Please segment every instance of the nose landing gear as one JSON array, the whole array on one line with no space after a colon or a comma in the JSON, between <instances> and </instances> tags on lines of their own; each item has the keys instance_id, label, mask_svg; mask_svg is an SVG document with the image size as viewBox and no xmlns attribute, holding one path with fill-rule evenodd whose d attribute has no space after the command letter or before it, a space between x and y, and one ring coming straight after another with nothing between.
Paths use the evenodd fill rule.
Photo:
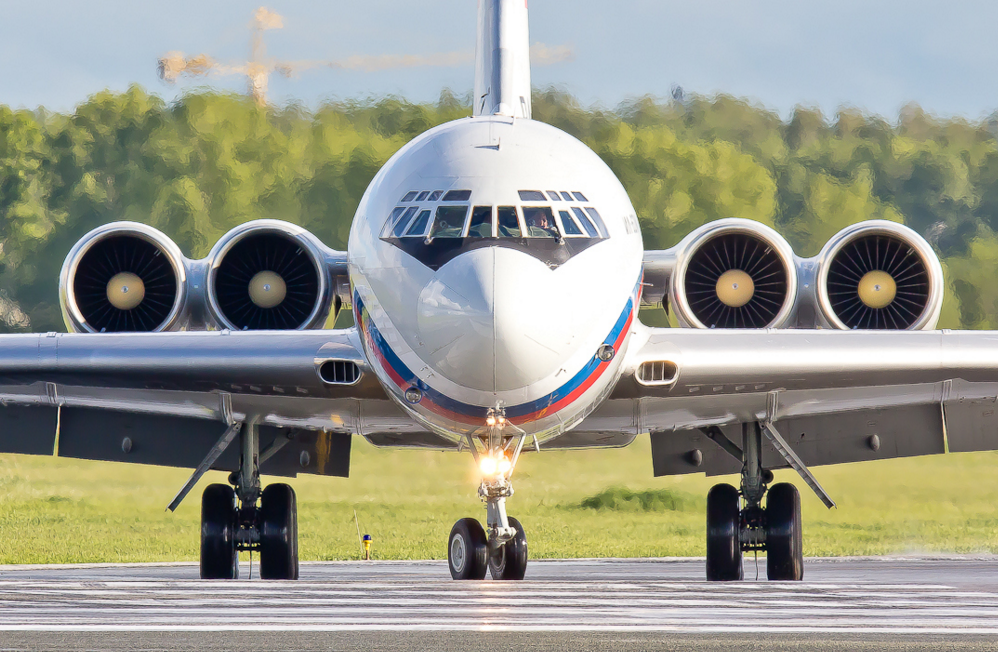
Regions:
<instances>
[{"instance_id":1,"label":"nose landing gear","mask_svg":"<svg viewBox=\"0 0 998 652\"><path fill-rule=\"evenodd\" d=\"M465 518L458 521L452 529L448 544L448 561L452 578L458 580L472 579L483 580L487 569L494 580L522 580L525 575L528 558L527 540L523 526L517 519L506 516L505 500L514 494L510 479L527 435L508 422L501 406L489 410L484 431L478 435L468 435L468 445L483 474L483 479L478 492L486 507L487 530L475 519ZM512 435L503 434L507 428L518 431Z\"/></svg>"}]
</instances>

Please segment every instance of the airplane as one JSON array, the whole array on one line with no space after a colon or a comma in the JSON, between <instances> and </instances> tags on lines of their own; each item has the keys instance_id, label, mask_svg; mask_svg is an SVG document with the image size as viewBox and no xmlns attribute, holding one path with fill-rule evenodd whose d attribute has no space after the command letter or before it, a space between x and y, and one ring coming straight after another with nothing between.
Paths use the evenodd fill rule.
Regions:
<instances>
[{"instance_id":1,"label":"airplane","mask_svg":"<svg viewBox=\"0 0 998 652\"><path fill-rule=\"evenodd\" d=\"M229 471L228 483L210 484L201 495L200 574L205 579L237 579L239 551L258 550L262 579L298 578L297 498L287 483L261 484L261 474L347 476L354 435L377 446L460 451L475 457L486 520L460 519L447 541L449 572L455 580L521 580L527 571L526 529L505 508L519 456L560 449L624 446L649 432L654 474L740 474L739 486L717 484L706 497L706 579L714 581L742 580L744 552L766 551L769 580L803 579L801 496L792 483L774 483L773 469L793 468L829 508L835 503L810 471L813 466L928 454L998 449L998 333L936 330L945 284L937 255L921 236L899 223L864 221L836 234L814 258L800 258L776 231L755 221L734 218L708 222L668 250L645 251L638 218L625 190L608 166L580 140L532 118L526 0L479 0L474 115L430 129L400 149L374 177L357 208L345 252L331 250L302 228L276 220L249 221L224 235L204 260L191 260L162 232L139 223L113 222L88 233L70 250L60 275L60 301L69 333L0 335L0 451L194 468L170 506L173 510L209 468ZM681 328L651 328L637 319L640 306L664 306ZM340 330L323 327L342 310L351 310L356 326Z\"/></svg>"}]
</instances>

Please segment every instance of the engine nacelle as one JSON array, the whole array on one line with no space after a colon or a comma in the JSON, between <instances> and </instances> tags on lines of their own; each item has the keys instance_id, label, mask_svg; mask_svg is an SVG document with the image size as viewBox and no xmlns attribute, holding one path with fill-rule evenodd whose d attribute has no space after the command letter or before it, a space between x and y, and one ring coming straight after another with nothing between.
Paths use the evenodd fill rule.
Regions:
<instances>
[{"instance_id":1,"label":"engine nacelle","mask_svg":"<svg viewBox=\"0 0 998 652\"><path fill-rule=\"evenodd\" d=\"M784 326L791 317L797 293L797 275L793 251L785 239L772 229L752 220L730 218L712 222L694 231L676 247L675 266L671 275L670 299L681 326L695 328L774 328Z\"/></svg>"},{"instance_id":2,"label":"engine nacelle","mask_svg":"<svg viewBox=\"0 0 998 652\"><path fill-rule=\"evenodd\" d=\"M187 291L187 262L174 242L158 230L140 223L118 222L94 229L77 243L67 257L60 275L60 302L67 329L76 332L154 332L178 329L183 320Z\"/></svg>"},{"instance_id":3,"label":"engine nacelle","mask_svg":"<svg viewBox=\"0 0 998 652\"><path fill-rule=\"evenodd\" d=\"M859 223L842 230L827 243L818 257L817 302L821 313L828 326L841 329L927 330L935 328L941 310L944 286L942 270L938 259L931 247L921 236L906 226L892 222L875 220Z\"/></svg>"},{"instance_id":4,"label":"engine nacelle","mask_svg":"<svg viewBox=\"0 0 998 652\"><path fill-rule=\"evenodd\" d=\"M287 330L321 328L329 316L334 297L327 256L328 250L307 231L290 223L273 220L258 220L238 226L222 237L209 254L206 284L208 309L214 322L220 327L235 330L253 330L264 329Z\"/></svg>"}]
</instances>

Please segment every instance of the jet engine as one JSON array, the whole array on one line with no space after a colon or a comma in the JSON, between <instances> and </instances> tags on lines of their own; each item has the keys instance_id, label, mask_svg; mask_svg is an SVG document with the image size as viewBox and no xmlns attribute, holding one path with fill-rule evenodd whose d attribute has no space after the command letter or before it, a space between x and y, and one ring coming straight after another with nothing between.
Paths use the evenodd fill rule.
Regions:
<instances>
[{"instance_id":1,"label":"jet engine","mask_svg":"<svg viewBox=\"0 0 998 652\"><path fill-rule=\"evenodd\" d=\"M903 225L886 221L877 220L860 223L842 230L827 243L819 255L817 284L819 309L831 327L843 329L925 330L934 328L939 317L943 296L943 274L937 257L927 242L915 232Z\"/></svg>"},{"instance_id":2,"label":"jet engine","mask_svg":"<svg viewBox=\"0 0 998 652\"><path fill-rule=\"evenodd\" d=\"M330 312L332 297L323 247L307 231L291 224L273 220L257 220L237 227L224 236L208 256L207 293L209 311L219 326L234 330L251 330L266 329L287 330L321 328Z\"/></svg>"},{"instance_id":3,"label":"jet engine","mask_svg":"<svg viewBox=\"0 0 998 652\"><path fill-rule=\"evenodd\" d=\"M681 326L696 328L762 328L783 326L789 320L797 292L797 277L793 252L786 240L772 229L755 221L732 218L712 222L691 233L677 248L676 267L671 279L671 302Z\"/></svg>"},{"instance_id":4,"label":"jet engine","mask_svg":"<svg viewBox=\"0 0 998 652\"><path fill-rule=\"evenodd\" d=\"M82 238L69 253L60 274L60 302L67 327L74 332L147 332L173 330L181 317L187 290L185 259L173 241L156 229L139 223L119 222L97 228Z\"/></svg>"}]
</instances>

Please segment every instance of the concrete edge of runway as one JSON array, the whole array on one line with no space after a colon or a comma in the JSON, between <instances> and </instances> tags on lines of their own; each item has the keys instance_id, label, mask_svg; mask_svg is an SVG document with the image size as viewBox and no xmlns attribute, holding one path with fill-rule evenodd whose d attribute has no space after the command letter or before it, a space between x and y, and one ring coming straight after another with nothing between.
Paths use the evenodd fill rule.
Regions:
<instances>
[{"instance_id":1,"label":"concrete edge of runway","mask_svg":"<svg viewBox=\"0 0 998 652\"><path fill-rule=\"evenodd\" d=\"M998 554L981 552L965 554L922 553L870 556L805 557L805 563L810 564L816 563L827 564L863 561L893 563L899 562L940 561L998 561ZM107 568L136 568L181 567L197 566L199 561L137 562L115 563L111 562L32 564L0 564L0 571L63 570L81 570ZM623 563L632 564L637 563L704 562L706 557L700 556L683 557L613 558L549 558L531 559L532 563L587 563L610 564ZM302 566L377 565L445 564L446 559L430 559L428 560L368 560L301 561Z\"/></svg>"}]
</instances>

